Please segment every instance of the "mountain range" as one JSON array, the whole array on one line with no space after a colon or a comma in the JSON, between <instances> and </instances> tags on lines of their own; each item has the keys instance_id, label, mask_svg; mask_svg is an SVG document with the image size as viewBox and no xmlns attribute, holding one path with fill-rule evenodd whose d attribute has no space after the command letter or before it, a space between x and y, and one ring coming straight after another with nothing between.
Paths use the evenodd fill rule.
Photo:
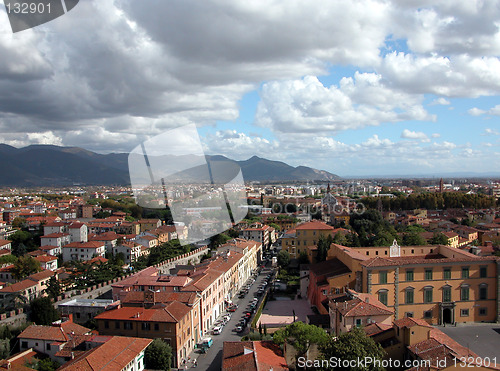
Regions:
<instances>
[{"instance_id":1,"label":"mountain range","mask_svg":"<svg viewBox=\"0 0 500 371\"><path fill-rule=\"evenodd\" d=\"M83 185L126 185L130 184L128 165L128 153L122 153L100 154L77 147L64 147L49 145L32 145L22 148L17 148L4 144L0 144L0 186L19 186L23 187L42 186L67 186L76 184ZM336 180L340 177L325 171L303 166L294 167L282 162L274 161L254 156L247 160L241 161L235 161L241 168L245 181L270 181L275 182L290 181ZM230 160L223 156L206 156L208 160Z\"/></svg>"}]
</instances>

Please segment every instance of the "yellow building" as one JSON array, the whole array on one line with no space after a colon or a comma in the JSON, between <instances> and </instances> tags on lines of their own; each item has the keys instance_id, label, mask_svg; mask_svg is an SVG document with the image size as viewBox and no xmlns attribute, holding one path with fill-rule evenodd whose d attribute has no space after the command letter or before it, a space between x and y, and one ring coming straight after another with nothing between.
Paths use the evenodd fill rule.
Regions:
<instances>
[{"instance_id":1,"label":"yellow building","mask_svg":"<svg viewBox=\"0 0 500 371\"><path fill-rule=\"evenodd\" d=\"M347 285L363 292L376 295L379 301L395 311L395 319L410 317L424 319L431 324L438 324L462 322L493 322L499 320L498 275L500 261L499 257L480 257L445 245L399 247L395 241L392 247L376 247L350 248L333 244L328 253L328 259L338 258L355 274ZM328 280L331 293L346 286L346 283L333 278Z\"/></svg>"}]
</instances>

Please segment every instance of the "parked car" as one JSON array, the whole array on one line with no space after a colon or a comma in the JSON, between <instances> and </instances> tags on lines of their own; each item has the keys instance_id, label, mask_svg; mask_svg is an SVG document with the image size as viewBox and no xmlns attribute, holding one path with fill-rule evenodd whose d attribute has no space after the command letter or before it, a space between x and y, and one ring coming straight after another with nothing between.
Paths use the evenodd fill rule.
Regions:
<instances>
[{"instance_id":1,"label":"parked car","mask_svg":"<svg viewBox=\"0 0 500 371\"><path fill-rule=\"evenodd\" d=\"M221 334L222 330L222 327L220 326L216 326L215 328L214 326L213 333L214 335L218 335Z\"/></svg>"}]
</instances>

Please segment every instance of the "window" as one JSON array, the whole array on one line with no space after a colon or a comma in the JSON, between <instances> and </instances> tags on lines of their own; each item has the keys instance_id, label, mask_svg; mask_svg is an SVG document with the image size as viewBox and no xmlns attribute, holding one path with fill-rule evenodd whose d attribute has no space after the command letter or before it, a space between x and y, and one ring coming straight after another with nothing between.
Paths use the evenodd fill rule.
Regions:
<instances>
[{"instance_id":1,"label":"window","mask_svg":"<svg viewBox=\"0 0 500 371\"><path fill-rule=\"evenodd\" d=\"M127 330L131 330L132 328L132 323L130 322L124 322L124 329Z\"/></svg>"},{"instance_id":2,"label":"window","mask_svg":"<svg viewBox=\"0 0 500 371\"><path fill-rule=\"evenodd\" d=\"M469 287L467 286L462 286L461 289L461 300L464 301L468 301L469 299Z\"/></svg>"},{"instance_id":3,"label":"window","mask_svg":"<svg viewBox=\"0 0 500 371\"><path fill-rule=\"evenodd\" d=\"M425 280L432 280L433 278L433 273L432 269L426 269L425 272Z\"/></svg>"},{"instance_id":4,"label":"window","mask_svg":"<svg viewBox=\"0 0 500 371\"><path fill-rule=\"evenodd\" d=\"M487 308L480 308L479 311L479 315L482 316L486 316L487 314Z\"/></svg>"},{"instance_id":5,"label":"window","mask_svg":"<svg viewBox=\"0 0 500 371\"><path fill-rule=\"evenodd\" d=\"M414 279L414 271L412 270L406 270L406 281L413 281Z\"/></svg>"},{"instance_id":6,"label":"window","mask_svg":"<svg viewBox=\"0 0 500 371\"><path fill-rule=\"evenodd\" d=\"M359 327L362 325L362 320L360 319L356 319L356 326Z\"/></svg>"},{"instance_id":7,"label":"window","mask_svg":"<svg viewBox=\"0 0 500 371\"><path fill-rule=\"evenodd\" d=\"M481 284L479 288L479 300L487 300L487 285L485 284Z\"/></svg>"},{"instance_id":8,"label":"window","mask_svg":"<svg viewBox=\"0 0 500 371\"><path fill-rule=\"evenodd\" d=\"M155 323L154 325L154 329L155 331L159 331L159 324Z\"/></svg>"},{"instance_id":9,"label":"window","mask_svg":"<svg viewBox=\"0 0 500 371\"><path fill-rule=\"evenodd\" d=\"M120 329L120 322L116 321L115 324L115 329Z\"/></svg>"},{"instance_id":10,"label":"window","mask_svg":"<svg viewBox=\"0 0 500 371\"><path fill-rule=\"evenodd\" d=\"M432 287L428 287L424 288L424 301L425 303L429 303L433 302L433 291Z\"/></svg>"},{"instance_id":11,"label":"window","mask_svg":"<svg viewBox=\"0 0 500 371\"><path fill-rule=\"evenodd\" d=\"M28 348L28 342L26 341L22 341L21 346L23 348Z\"/></svg>"},{"instance_id":12,"label":"window","mask_svg":"<svg viewBox=\"0 0 500 371\"><path fill-rule=\"evenodd\" d=\"M151 327L150 323L143 322L141 328L142 326L142 330L145 331L150 331Z\"/></svg>"},{"instance_id":13,"label":"window","mask_svg":"<svg viewBox=\"0 0 500 371\"><path fill-rule=\"evenodd\" d=\"M442 290L443 296L443 302L451 302L451 287L447 286L445 288L444 286Z\"/></svg>"},{"instance_id":14,"label":"window","mask_svg":"<svg viewBox=\"0 0 500 371\"><path fill-rule=\"evenodd\" d=\"M380 271L379 274L379 283L382 284L386 284L387 282L387 271Z\"/></svg>"},{"instance_id":15,"label":"window","mask_svg":"<svg viewBox=\"0 0 500 371\"><path fill-rule=\"evenodd\" d=\"M483 266L484 267L480 267L480 278L486 278L487 276L487 267Z\"/></svg>"},{"instance_id":16,"label":"window","mask_svg":"<svg viewBox=\"0 0 500 371\"><path fill-rule=\"evenodd\" d=\"M443 279L451 279L451 268L444 268L443 271Z\"/></svg>"},{"instance_id":17,"label":"window","mask_svg":"<svg viewBox=\"0 0 500 371\"><path fill-rule=\"evenodd\" d=\"M427 318L432 318L432 311L424 311L424 318L429 319Z\"/></svg>"},{"instance_id":18,"label":"window","mask_svg":"<svg viewBox=\"0 0 500 371\"><path fill-rule=\"evenodd\" d=\"M468 317L469 315L469 309L461 309L460 312L460 316L463 317Z\"/></svg>"},{"instance_id":19,"label":"window","mask_svg":"<svg viewBox=\"0 0 500 371\"><path fill-rule=\"evenodd\" d=\"M412 312L406 312L405 315L405 317L412 318L414 317L414 313Z\"/></svg>"},{"instance_id":20,"label":"window","mask_svg":"<svg viewBox=\"0 0 500 371\"><path fill-rule=\"evenodd\" d=\"M469 278L469 268L467 267L462 267L462 278Z\"/></svg>"},{"instance_id":21,"label":"window","mask_svg":"<svg viewBox=\"0 0 500 371\"><path fill-rule=\"evenodd\" d=\"M105 329L109 329L109 321L104 321L104 327Z\"/></svg>"},{"instance_id":22,"label":"window","mask_svg":"<svg viewBox=\"0 0 500 371\"><path fill-rule=\"evenodd\" d=\"M51 350L51 346L48 342L48 344L46 344L46 350L49 351Z\"/></svg>"},{"instance_id":23,"label":"window","mask_svg":"<svg viewBox=\"0 0 500 371\"><path fill-rule=\"evenodd\" d=\"M414 290L412 289L406 289L405 294L405 304L413 304L414 302Z\"/></svg>"},{"instance_id":24,"label":"window","mask_svg":"<svg viewBox=\"0 0 500 371\"><path fill-rule=\"evenodd\" d=\"M385 289L385 291L380 291L378 294L378 299L382 304L387 305L388 301L388 293Z\"/></svg>"}]
</instances>

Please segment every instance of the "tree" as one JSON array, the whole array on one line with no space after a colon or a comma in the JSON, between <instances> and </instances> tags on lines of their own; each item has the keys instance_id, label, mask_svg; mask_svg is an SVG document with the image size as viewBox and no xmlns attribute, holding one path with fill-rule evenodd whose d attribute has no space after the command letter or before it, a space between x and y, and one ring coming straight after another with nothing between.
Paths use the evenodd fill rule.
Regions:
<instances>
[{"instance_id":1,"label":"tree","mask_svg":"<svg viewBox=\"0 0 500 371\"><path fill-rule=\"evenodd\" d=\"M448 243L448 238L442 233L434 233L433 237L429 240L429 243L433 245L447 245Z\"/></svg>"},{"instance_id":2,"label":"tree","mask_svg":"<svg viewBox=\"0 0 500 371\"><path fill-rule=\"evenodd\" d=\"M381 371L386 370L382 367L376 367L375 363L381 363L374 360L382 361L385 353L382 347L371 338L367 336L361 328L355 327L350 332L341 334L335 341L334 338L329 338L326 344L320 348L321 352L322 358L327 360L333 357L343 360L368 359L373 360L370 365L363 365L367 367L358 367L355 365L347 367L337 367L336 370L351 370L349 371L364 370Z\"/></svg>"},{"instance_id":3,"label":"tree","mask_svg":"<svg viewBox=\"0 0 500 371\"><path fill-rule=\"evenodd\" d=\"M51 325L52 323L60 318L58 311L54 307L49 297L43 297L32 300L30 304L30 311L31 321L38 325Z\"/></svg>"},{"instance_id":4,"label":"tree","mask_svg":"<svg viewBox=\"0 0 500 371\"><path fill-rule=\"evenodd\" d=\"M309 258L307 252L304 250L300 251L300 252L298 260L299 264L308 264L309 262Z\"/></svg>"},{"instance_id":5,"label":"tree","mask_svg":"<svg viewBox=\"0 0 500 371\"><path fill-rule=\"evenodd\" d=\"M408 233L405 233L403 237L403 245L406 246L418 246L425 245L426 243L425 239L417 232L412 232Z\"/></svg>"},{"instance_id":6,"label":"tree","mask_svg":"<svg viewBox=\"0 0 500 371\"><path fill-rule=\"evenodd\" d=\"M333 242L333 239L331 235L327 235L329 236L325 237L322 235L320 235L319 240L317 246L318 250L317 257L317 261L320 262L325 261L327 257L328 251L330 247L330 246Z\"/></svg>"},{"instance_id":7,"label":"tree","mask_svg":"<svg viewBox=\"0 0 500 371\"><path fill-rule=\"evenodd\" d=\"M23 255L25 256L20 256L14 264L14 266L11 270L12 274L15 279L20 280L34 273L40 272L42 269L39 261L28 255Z\"/></svg>"},{"instance_id":8,"label":"tree","mask_svg":"<svg viewBox=\"0 0 500 371\"><path fill-rule=\"evenodd\" d=\"M145 366L147 369L158 370L170 370L170 367L172 355L172 347L162 340L157 338L146 348L145 353Z\"/></svg>"},{"instance_id":9,"label":"tree","mask_svg":"<svg viewBox=\"0 0 500 371\"><path fill-rule=\"evenodd\" d=\"M46 288L45 291L49 297L55 300L57 297L61 295L62 289L61 285L57 278L54 276L50 278Z\"/></svg>"},{"instance_id":10,"label":"tree","mask_svg":"<svg viewBox=\"0 0 500 371\"><path fill-rule=\"evenodd\" d=\"M278 265L282 268L284 268L288 266L290 262L290 254L285 250L281 250L277 255L277 261Z\"/></svg>"},{"instance_id":11,"label":"tree","mask_svg":"<svg viewBox=\"0 0 500 371\"><path fill-rule=\"evenodd\" d=\"M35 365L35 369L39 371L54 371L57 369L61 366L58 362L54 361L49 358L46 358L41 360Z\"/></svg>"},{"instance_id":12,"label":"tree","mask_svg":"<svg viewBox=\"0 0 500 371\"><path fill-rule=\"evenodd\" d=\"M321 347L326 345L329 339L329 335L322 329L314 325L311 325L298 321L274 332L273 337L273 342L281 346L287 341L287 344L292 345L296 351L296 360L300 357L305 356L311 346L315 344Z\"/></svg>"}]
</instances>

